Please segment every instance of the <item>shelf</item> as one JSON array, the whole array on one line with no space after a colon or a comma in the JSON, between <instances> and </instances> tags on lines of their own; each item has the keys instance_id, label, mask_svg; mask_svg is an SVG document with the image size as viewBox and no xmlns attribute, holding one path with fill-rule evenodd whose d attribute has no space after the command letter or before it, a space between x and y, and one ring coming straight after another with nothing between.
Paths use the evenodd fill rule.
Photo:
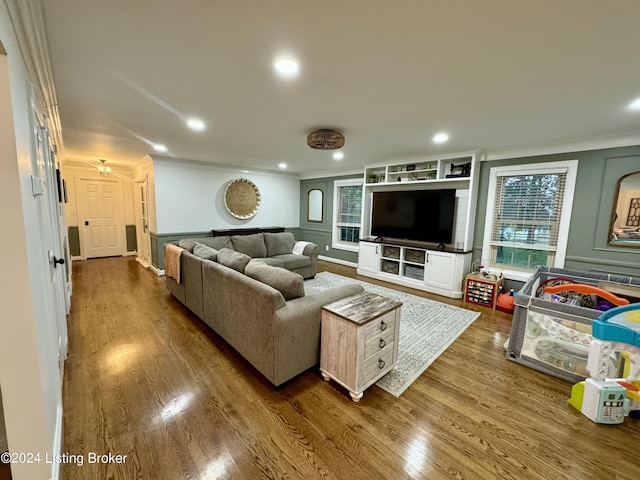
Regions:
<instances>
[{"instance_id":1,"label":"shelf","mask_svg":"<svg viewBox=\"0 0 640 480\"><path fill-rule=\"evenodd\" d=\"M406 184L441 182L468 182L471 177L471 167L473 164L473 155L467 156L460 156L453 158L442 158L438 159L417 161L368 167L365 168L365 185L369 186L382 185L395 185L399 183ZM452 178L447 178L447 175L465 173L465 176L459 176Z\"/></svg>"},{"instance_id":2,"label":"shelf","mask_svg":"<svg viewBox=\"0 0 640 480\"><path fill-rule=\"evenodd\" d=\"M395 260L399 260L400 258L400 251L401 251L400 247L388 246L383 246L382 249L382 255L380 255L384 258L387 258Z\"/></svg>"}]
</instances>

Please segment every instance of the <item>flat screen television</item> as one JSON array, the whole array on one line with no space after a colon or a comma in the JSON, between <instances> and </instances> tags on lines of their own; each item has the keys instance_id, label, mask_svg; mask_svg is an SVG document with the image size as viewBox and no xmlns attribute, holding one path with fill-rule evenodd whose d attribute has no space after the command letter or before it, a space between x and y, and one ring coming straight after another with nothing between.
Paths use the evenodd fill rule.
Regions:
<instances>
[{"instance_id":1,"label":"flat screen television","mask_svg":"<svg viewBox=\"0 0 640 480\"><path fill-rule=\"evenodd\" d=\"M448 244L452 242L455 219L455 189L438 189L436 190L420 190L377 192L373 192L372 219L371 234L376 237L402 239L417 241Z\"/></svg>"}]
</instances>

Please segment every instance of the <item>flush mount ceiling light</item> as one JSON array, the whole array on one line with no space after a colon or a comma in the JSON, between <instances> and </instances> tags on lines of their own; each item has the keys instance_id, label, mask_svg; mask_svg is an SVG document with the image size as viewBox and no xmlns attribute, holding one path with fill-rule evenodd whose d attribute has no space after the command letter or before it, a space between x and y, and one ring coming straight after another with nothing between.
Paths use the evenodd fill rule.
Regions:
<instances>
[{"instance_id":1,"label":"flush mount ceiling light","mask_svg":"<svg viewBox=\"0 0 640 480\"><path fill-rule=\"evenodd\" d=\"M279 163L278 167L281 169L285 169L287 168L287 164L283 162Z\"/></svg>"},{"instance_id":2,"label":"flush mount ceiling light","mask_svg":"<svg viewBox=\"0 0 640 480\"><path fill-rule=\"evenodd\" d=\"M449 138L448 134L444 132L441 132L434 135L433 140L432 138L433 143L440 144L447 142Z\"/></svg>"},{"instance_id":3,"label":"flush mount ceiling light","mask_svg":"<svg viewBox=\"0 0 640 480\"><path fill-rule=\"evenodd\" d=\"M292 78L297 76L299 72L299 66L298 62L293 59L289 58L281 58L276 60L273 65L274 69L279 76L283 78Z\"/></svg>"},{"instance_id":4,"label":"flush mount ceiling light","mask_svg":"<svg viewBox=\"0 0 640 480\"><path fill-rule=\"evenodd\" d=\"M335 152L333 155L333 159L338 161L343 159L344 158L344 154L341 152Z\"/></svg>"},{"instance_id":5,"label":"flush mount ceiling light","mask_svg":"<svg viewBox=\"0 0 640 480\"><path fill-rule=\"evenodd\" d=\"M313 149L324 150L335 150L344 146L345 142L345 138L343 134L337 131L329 129L320 129L309 134L307 138L307 145Z\"/></svg>"},{"instance_id":6,"label":"flush mount ceiling light","mask_svg":"<svg viewBox=\"0 0 640 480\"><path fill-rule=\"evenodd\" d=\"M161 144L157 144L153 145L153 147L156 151L161 152L167 152L167 147Z\"/></svg>"},{"instance_id":7,"label":"flush mount ceiling light","mask_svg":"<svg viewBox=\"0 0 640 480\"><path fill-rule=\"evenodd\" d=\"M202 120L195 118L191 118L186 121L188 127L193 130L196 131L203 131L205 128L205 124Z\"/></svg>"},{"instance_id":8,"label":"flush mount ceiling light","mask_svg":"<svg viewBox=\"0 0 640 480\"><path fill-rule=\"evenodd\" d=\"M630 110L635 111L636 111L640 110L640 98L637 98L629 104L627 108Z\"/></svg>"}]
</instances>

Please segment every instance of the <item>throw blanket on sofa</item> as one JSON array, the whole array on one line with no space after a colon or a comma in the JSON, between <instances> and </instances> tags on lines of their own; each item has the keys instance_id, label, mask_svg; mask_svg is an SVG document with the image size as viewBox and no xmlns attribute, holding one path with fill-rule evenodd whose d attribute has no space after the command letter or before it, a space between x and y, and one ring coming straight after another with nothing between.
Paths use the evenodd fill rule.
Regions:
<instances>
[{"instance_id":1,"label":"throw blanket on sofa","mask_svg":"<svg viewBox=\"0 0 640 480\"><path fill-rule=\"evenodd\" d=\"M294 254L301 255L303 254L304 248L308 245L312 243L310 242L303 241L299 241L294 244L294 245L292 253Z\"/></svg>"},{"instance_id":2,"label":"throw blanket on sofa","mask_svg":"<svg viewBox=\"0 0 640 480\"><path fill-rule=\"evenodd\" d=\"M176 283L180 284L180 255L184 249L176 245L170 244L165 244L165 274L170 277L176 280Z\"/></svg>"}]
</instances>

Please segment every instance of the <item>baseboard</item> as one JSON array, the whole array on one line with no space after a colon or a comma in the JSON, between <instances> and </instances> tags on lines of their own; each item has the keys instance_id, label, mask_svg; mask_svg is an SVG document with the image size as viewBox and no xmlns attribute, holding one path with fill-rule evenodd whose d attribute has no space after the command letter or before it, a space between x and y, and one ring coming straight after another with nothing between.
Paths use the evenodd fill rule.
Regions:
<instances>
[{"instance_id":1,"label":"baseboard","mask_svg":"<svg viewBox=\"0 0 640 480\"><path fill-rule=\"evenodd\" d=\"M337 259L336 258L319 255L318 258L320 260L326 261L343 265L352 267L357 268L357 263L351 262L345 260Z\"/></svg>"},{"instance_id":2,"label":"baseboard","mask_svg":"<svg viewBox=\"0 0 640 480\"><path fill-rule=\"evenodd\" d=\"M143 260L136 256L135 260L145 268L148 269L152 266L151 265L143 261Z\"/></svg>"},{"instance_id":3,"label":"baseboard","mask_svg":"<svg viewBox=\"0 0 640 480\"><path fill-rule=\"evenodd\" d=\"M164 269L160 269L157 267L153 265L152 264L149 268L155 273L158 275L156 276L163 276L165 275L165 271Z\"/></svg>"},{"instance_id":4,"label":"baseboard","mask_svg":"<svg viewBox=\"0 0 640 480\"><path fill-rule=\"evenodd\" d=\"M133 251L131 252L127 252L122 256L132 256L137 255L137 251Z\"/></svg>"},{"instance_id":5,"label":"baseboard","mask_svg":"<svg viewBox=\"0 0 640 480\"><path fill-rule=\"evenodd\" d=\"M52 458L59 458L61 453L61 449L63 434L63 410L62 405L58 405L57 411L55 431L52 455ZM52 462L51 480L60 480L60 462Z\"/></svg>"}]
</instances>

